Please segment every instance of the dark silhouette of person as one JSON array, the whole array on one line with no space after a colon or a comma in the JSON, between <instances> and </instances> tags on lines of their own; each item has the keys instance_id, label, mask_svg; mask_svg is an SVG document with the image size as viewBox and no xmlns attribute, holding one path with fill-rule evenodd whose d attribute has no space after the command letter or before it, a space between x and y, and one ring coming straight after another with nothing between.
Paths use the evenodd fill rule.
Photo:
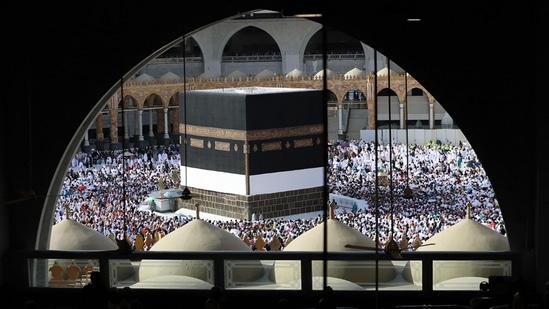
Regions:
<instances>
[{"instance_id":1,"label":"dark silhouette of person","mask_svg":"<svg viewBox=\"0 0 549 309\"><path fill-rule=\"evenodd\" d=\"M90 275L90 282L82 288L83 297L82 302L82 309L104 309L108 308L109 294L109 290L103 282L103 279L100 272L96 271L92 271Z\"/></svg>"},{"instance_id":2,"label":"dark silhouette of person","mask_svg":"<svg viewBox=\"0 0 549 309\"><path fill-rule=\"evenodd\" d=\"M315 309L335 309L337 308L334 297L335 297L333 288L330 286L326 286L323 291L322 293L322 297L317 304L316 303Z\"/></svg>"},{"instance_id":3,"label":"dark silhouette of person","mask_svg":"<svg viewBox=\"0 0 549 309\"><path fill-rule=\"evenodd\" d=\"M227 300L224 291L221 287L217 286L213 286L210 291L210 295L209 296L206 300L204 306L205 309L219 309L223 308L228 307L226 303Z\"/></svg>"}]
</instances>

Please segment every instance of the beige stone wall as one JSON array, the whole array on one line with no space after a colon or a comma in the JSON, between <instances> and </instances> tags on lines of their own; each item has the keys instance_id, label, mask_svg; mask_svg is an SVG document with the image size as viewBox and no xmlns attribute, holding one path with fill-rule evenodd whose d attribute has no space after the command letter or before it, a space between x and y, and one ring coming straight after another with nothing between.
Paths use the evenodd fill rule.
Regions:
<instances>
[{"instance_id":1,"label":"beige stone wall","mask_svg":"<svg viewBox=\"0 0 549 309\"><path fill-rule=\"evenodd\" d=\"M262 213L265 218L279 217L323 210L324 201L323 191L324 187L318 187L306 189L289 191L251 196L246 196L212 191L193 188L189 188L194 197L190 200L177 200L176 209L184 208L193 210L196 210L194 204L199 203L201 212L202 212L239 219L245 219L250 220L253 212L257 214Z\"/></svg>"}]
</instances>

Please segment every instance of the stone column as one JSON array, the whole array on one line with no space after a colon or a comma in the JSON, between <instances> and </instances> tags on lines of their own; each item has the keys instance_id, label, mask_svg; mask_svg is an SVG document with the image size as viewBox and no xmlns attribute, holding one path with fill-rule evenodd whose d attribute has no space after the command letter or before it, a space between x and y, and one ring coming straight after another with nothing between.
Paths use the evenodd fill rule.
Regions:
<instances>
[{"instance_id":1,"label":"stone column","mask_svg":"<svg viewBox=\"0 0 549 309\"><path fill-rule=\"evenodd\" d=\"M339 140L343 140L345 139L343 131L343 109L343 104L345 103L339 103L337 104L338 110L338 138Z\"/></svg>"},{"instance_id":2,"label":"stone column","mask_svg":"<svg viewBox=\"0 0 549 309\"><path fill-rule=\"evenodd\" d=\"M104 141L103 122L102 124L103 118L103 114L101 113L100 112L96 118L95 125L96 123L96 144L99 140L99 142L103 142Z\"/></svg>"},{"instance_id":3,"label":"stone column","mask_svg":"<svg viewBox=\"0 0 549 309\"><path fill-rule=\"evenodd\" d=\"M84 141L83 145L85 146L89 146L90 145L89 142L89 137L88 130L86 130L84 136Z\"/></svg>"},{"instance_id":4,"label":"stone column","mask_svg":"<svg viewBox=\"0 0 549 309\"><path fill-rule=\"evenodd\" d=\"M434 129L434 103L430 102L429 103L429 127L430 129Z\"/></svg>"},{"instance_id":5,"label":"stone column","mask_svg":"<svg viewBox=\"0 0 549 309\"><path fill-rule=\"evenodd\" d=\"M112 109L110 115L110 136L111 146L119 143L118 134L118 112L116 109Z\"/></svg>"},{"instance_id":6,"label":"stone column","mask_svg":"<svg viewBox=\"0 0 549 309\"><path fill-rule=\"evenodd\" d=\"M91 149L89 141L89 135L89 134L87 129L84 134L84 139L83 144L81 148L83 152L88 153L89 153Z\"/></svg>"},{"instance_id":7,"label":"stone column","mask_svg":"<svg viewBox=\"0 0 549 309\"><path fill-rule=\"evenodd\" d=\"M173 134L179 135L180 131L179 130L179 107L177 107L172 109L173 113Z\"/></svg>"},{"instance_id":8,"label":"stone column","mask_svg":"<svg viewBox=\"0 0 549 309\"><path fill-rule=\"evenodd\" d=\"M125 140L129 140L129 132L128 122L127 113L123 113L124 121L124 138Z\"/></svg>"},{"instance_id":9,"label":"stone column","mask_svg":"<svg viewBox=\"0 0 549 309\"><path fill-rule=\"evenodd\" d=\"M404 129L405 127L405 125L404 120L405 122L404 113L404 105L403 103L399 103L399 107L400 123L400 129Z\"/></svg>"},{"instance_id":10,"label":"stone column","mask_svg":"<svg viewBox=\"0 0 549 309\"><path fill-rule=\"evenodd\" d=\"M134 119L133 123L134 127L134 132L133 136L135 141L139 140L139 137L141 129L139 128L139 124L141 119L139 117L139 110L135 110L134 113Z\"/></svg>"},{"instance_id":11,"label":"stone column","mask_svg":"<svg viewBox=\"0 0 549 309\"><path fill-rule=\"evenodd\" d=\"M150 138L154 138L153 123L153 109L149 109L149 136Z\"/></svg>"},{"instance_id":12,"label":"stone column","mask_svg":"<svg viewBox=\"0 0 549 309\"><path fill-rule=\"evenodd\" d=\"M114 94L109 103L110 131L110 145L104 144L103 150L110 149L115 150L121 149L122 147L119 142L118 133L118 118L119 112L118 108L121 103L123 107L123 100L120 100L120 95L118 92Z\"/></svg>"},{"instance_id":13,"label":"stone column","mask_svg":"<svg viewBox=\"0 0 549 309\"><path fill-rule=\"evenodd\" d=\"M138 111L138 139L139 141L143 141L144 140L142 127L143 123L142 119L143 115L143 111L144 110L140 109Z\"/></svg>"},{"instance_id":14,"label":"stone column","mask_svg":"<svg viewBox=\"0 0 549 309\"><path fill-rule=\"evenodd\" d=\"M84 137L83 146L87 147L86 146L90 147L89 138L88 130L86 130L84 134Z\"/></svg>"},{"instance_id":15,"label":"stone column","mask_svg":"<svg viewBox=\"0 0 549 309\"><path fill-rule=\"evenodd\" d=\"M105 140L104 142L103 122L103 115L104 114L100 113L96 116L95 123L96 129L95 127L96 136L95 145L95 149L100 150L104 150L104 146Z\"/></svg>"},{"instance_id":16,"label":"stone column","mask_svg":"<svg viewBox=\"0 0 549 309\"><path fill-rule=\"evenodd\" d=\"M158 108L157 111L157 132L157 136L159 136L165 132L163 130L164 126L164 116L161 108Z\"/></svg>"},{"instance_id":17,"label":"stone column","mask_svg":"<svg viewBox=\"0 0 549 309\"><path fill-rule=\"evenodd\" d=\"M164 135L163 137L165 141L169 140L170 137L168 133L168 108L165 107L163 110L164 112Z\"/></svg>"},{"instance_id":18,"label":"stone column","mask_svg":"<svg viewBox=\"0 0 549 309\"><path fill-rule=\"evenodd\" d=\"M373 100L367 100L368 112L368 121L367 128L370 130L375 130L375 116L377 111L376 110L375 101Z\"/></svg>"},{"instance_id":19,"label":"stone column","mask_svg":"<svg viewBox=\"0 0 549 309\"><path fill-rule=\"evenodd\" d=\"M368 110L368 120L367 127L369 130L373 130L377 127L375 122L377 110L375 104L375 96L377 96L377 94L373 92L375 91L374 83L371 82L369 76L367 81L366 88L366 102Z\"/></svg>"}]
</instances>

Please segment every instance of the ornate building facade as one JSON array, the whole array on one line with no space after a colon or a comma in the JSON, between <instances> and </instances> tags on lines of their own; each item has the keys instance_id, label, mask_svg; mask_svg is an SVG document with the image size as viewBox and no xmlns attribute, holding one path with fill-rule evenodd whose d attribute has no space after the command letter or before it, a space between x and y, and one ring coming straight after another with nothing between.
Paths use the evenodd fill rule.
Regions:
<instances>
[{"instance_id":1,"label":"ornate building facade","mask_svg":"<svg viewBox=\"0 0 549 309\"><path fill-rule=\"evenodd\" d=\"M376 119L379 126L392 122L391 126L403 129L410 125L430 130L441 125L448 116L438 101L416 80L397 65L365 44L336 32L330 34L329 50L326 61L327 70L323 69L323 54L318 54L320 25L310 20L298 18L263 18L257 13L252 22L247 18L226 21L201 30L182 40L168 46L130 79L109 100L84 139L84 149L121 149L130 145L140 146L155 144L176 143L178 139L179 92L186 91L225 88L262 87L321 89L327 87L328 139L345 138L360 138L360 130L376 128Z\"/></svg>"}]
</instances>

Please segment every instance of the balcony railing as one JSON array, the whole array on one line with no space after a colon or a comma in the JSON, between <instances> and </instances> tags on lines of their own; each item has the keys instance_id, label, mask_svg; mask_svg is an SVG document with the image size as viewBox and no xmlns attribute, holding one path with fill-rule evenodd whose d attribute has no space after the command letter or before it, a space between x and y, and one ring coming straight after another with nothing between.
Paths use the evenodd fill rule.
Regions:
<instances>
[{"instance_id":1,"label":"balcony railing","mask_svg":"<svg viewBox=\"0 0 549 309\"><path fill-rule=\"evenodd\" d=\"M424 295L450 291L478 291L480 283L488 280L492 276L514 277L518 272L520 255L508 252L402 252L403 259L396 260L383 253L369 252L316 252L252 251L248 252L234 251L178 252L133 251L129 255L111 251L32 251L22 253L28 273L27 288L79 288L86 284L89 274L83 269L100 271L110 287L125 287L149 289L206 290L215 285L228 289L254 291L283 290L305 292L323 290L323 263L327 260L328 272L327 281L334 289L351 293L375 291L409 291L420 292ZM66 270L72 260L78 265L82 273L70 279ZM62 277L53 278L52 267L56 261L65 271ZM389 280L379 275L394 267L394 277ZM94 268L85 268L91 264Z\"/></svg>"},{"instance_id":2,"label":"balcony railing","mask_svg":"<svg viewBox=\"0 0 549 309\"><path fill-rule=\"evenodd\" d=\"M244 55L222 56L222 62L277 62L282 61L282 56L279 54L260 54L256 55ZM327 54L328 60L365 60L365 54L356 53L348 54L337 54ZM166 57L164 58L156 58L150 61L151 64L165 64L182 63L183 59L182 57L172 58ZM304 60L307 61L322 60L324 56L321 54L304 54ZM202 57L188 56L184 59L189 63L198 63L203 61Z\"/></svg>"}]
</instances>

